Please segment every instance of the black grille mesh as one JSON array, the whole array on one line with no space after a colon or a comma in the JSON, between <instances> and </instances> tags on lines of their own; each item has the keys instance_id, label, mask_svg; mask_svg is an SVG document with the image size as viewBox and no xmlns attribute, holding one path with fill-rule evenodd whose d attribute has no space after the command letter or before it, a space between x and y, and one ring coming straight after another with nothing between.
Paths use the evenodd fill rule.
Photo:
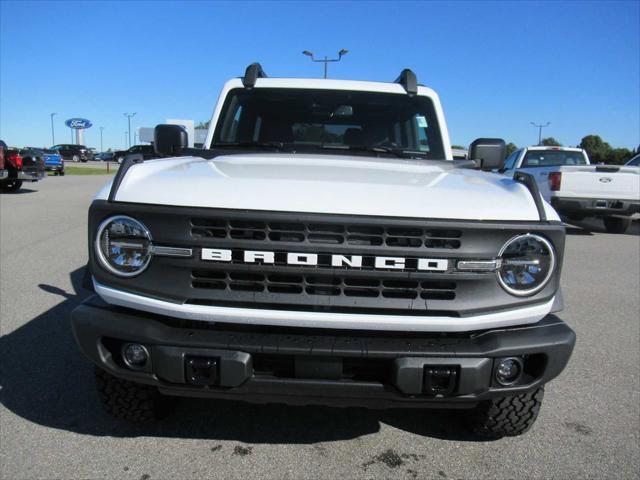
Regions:
<instances>
[{"instance_id":1,"label":"black grille mesh","mask_svg":"<svg viewBox=\"0 0 640 480\"><path fill-rule=\"evenodd\" d=\"M191 235L195 238L210 238L267 242L305 243L323 245L343 245L385 247L459 249L461 244L462 231L457 229L425 228L410 226L401 226L387 227L375 225L354 225L334 223L312 223L275 221L265 222L260 220L191 218Z\"/></svg>"},{"instance_id":2,"label":"black grille mesh","mask_svg":"<svg viewBox=\"0 0 640 480\"><path fill-rule=\"evenodd\" d=\"M369 277L349 277L337 275L299 274L266 274L250 272L226 272L218 270L193 270L192 275L192 286L197 289L222 290L276 294L299 294L327 296L333 296L404 299L454 300L455 296L456 282L444 281L400 279L380 279Z\"/></svg>"}]
</instances>

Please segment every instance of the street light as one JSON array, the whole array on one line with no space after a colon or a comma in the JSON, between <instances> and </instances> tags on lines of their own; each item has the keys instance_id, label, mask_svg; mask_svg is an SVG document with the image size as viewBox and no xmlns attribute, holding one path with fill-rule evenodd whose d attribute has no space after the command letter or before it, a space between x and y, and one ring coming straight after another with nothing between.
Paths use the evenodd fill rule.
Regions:
<instances>
[{"instance_id":1,"label":"street light","mask_svg":"<svg viewBox=\"0 0 640 480\"><path fill-rule=\"evenodd\" d=\"M131 117L132 117L136 115L135 111L134 113L124 113L123 115L127 117L128 121L128 147L131 147Z\"/></svg>"},{"instance_id":2,"label":"street light","mask_svg":"<svg viewBox=\"0 0 640 480\"><path fill-rule=\"evenodd\" d=\"M101 127L103 126L99 127L100 133L100 151L102 154L103 150L103 131L105 127Z\"/></svg>"},{"instance_id":3,"label":"street light","mask_svg":"<svg viewBox=\"0 0 640 480\"><path fill-rule=\"evenodd\" d=\"M533 122L530 122L531 125L539 129L539 134L538 145L542 144L541 143L542 128L545 128L550 125L550 121L545 124L537 124Z\"/></svg>"},{"instance_id":4,"label":"street light","mask_svg":"<svg viewBox=\"0 0 640 480\"><path fill-rule=\"evenodd\" d=\"M338 53L338 58L330 59L326 56L322 59L315 59L313 52L306 50L302 52L305 55L310 57L312 62L324 63L324 78L327 79L327 71L328 63L333 62L339 62L343 56L347 54L349 50L341 49Z\"/></svg>"},{"instance_id":5,"label":"street light","mask_svg":"<svg viewBox=\"0 0 640 480\"><path fill-rule=\"evenodd\" d=\"M52 141L52 145L55 145L54 125L53 118L53 117L58 113L50 113L51 125Z\"/></svg>"}]
</instances>

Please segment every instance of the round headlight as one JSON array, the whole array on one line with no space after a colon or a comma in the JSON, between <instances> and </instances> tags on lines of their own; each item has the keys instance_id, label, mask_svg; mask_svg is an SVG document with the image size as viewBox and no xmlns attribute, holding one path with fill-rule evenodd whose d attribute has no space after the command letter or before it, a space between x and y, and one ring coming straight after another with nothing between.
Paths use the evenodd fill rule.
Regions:
<instances>
[{"instance_id":1,"label":"round headlight","mask_svg":"<svg viewBox=\"0 0 640 480\"><path fill-rule=\"evenodd\" d=\"M524 296L531 295L541 290L551 278L555 267L555 255L552 245L543 237L532 234L526 234L512 238L504 245L499 254L501 264L497 273L500 284L508 293L518 296Z\"/></svg>"},{"instance_id":2,"label":"round headlight","mask_svg":"<svg viewBox=\"0 0 640 480\"><path fill-rule=\"evenodd\" d=\"M98 229L95 242L96 255L101 265L113 274L124 277L131 277L139 274L147 268L151 258L151 236L147 228L140 222L130 217L124 216L115 216L105 220Z\"/></svg>"}]
</instances>

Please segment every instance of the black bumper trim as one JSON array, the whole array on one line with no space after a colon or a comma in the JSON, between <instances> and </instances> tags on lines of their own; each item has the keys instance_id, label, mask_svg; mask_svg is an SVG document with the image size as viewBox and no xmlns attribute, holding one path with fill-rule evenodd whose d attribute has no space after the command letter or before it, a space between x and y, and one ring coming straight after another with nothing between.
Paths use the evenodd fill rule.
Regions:
<instances>
[{"instance_id":1,"label":"black bumper trim","mask_svg":"<svg viewBox=\"0 0 640 480\"><path fill-rule=\"evenodd\" d=\"M636 200L600 199L594 198L551 197L551 204L560 214L577 214L585 216L599 216L618 215L629 216L640 211L640 201Z\"/></svg>"},{"instance_id":2,"label":"black bumper trim","mask_svg":"<svg viewBox=\"0 0 640 480\"><path fill-rule=\"evenodd\" d=\"M484 399L529 391L559 375L569 360L575 341L575 333L563 322L551 314L535 325L480 332L472 335L407 335L396 332L363 332L304 329L256 329L251 331L235 330L223 324L202 328L168 326L172 319L107 305L96 295L90 297L72 312L72 326L75 338L82 352L98 366L121 378L156 386L164 393L173 395L235 399L260 403L275 402L301 405L314 404L345 406L366 406L376 408L401 407L467 408ZM390 382L313 378L284 378L254 374L252 359L263 355L296 359L331 358L387 362L393 367ZM492 379L495 357L536 356L544 359L541 369L530 381L513 387L499 388ZM104 338L143 343L152 349L151 362L147 371L135 371L128 369L112 355L103 342ZM196 387L185 383L183 362L187 355L214 357L220 366L218 385L210 387ZM451 396L426 395L421 387L427 367L447 365L457 372L455 391Z\"/></svg>"}]
</instances>

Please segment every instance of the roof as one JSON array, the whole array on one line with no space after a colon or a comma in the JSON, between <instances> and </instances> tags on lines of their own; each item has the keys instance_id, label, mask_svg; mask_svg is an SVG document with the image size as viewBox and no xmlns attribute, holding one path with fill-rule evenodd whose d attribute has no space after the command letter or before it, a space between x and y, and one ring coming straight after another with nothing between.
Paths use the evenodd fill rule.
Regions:
<instances>
[{"instance_id":1,"label":"roof","mask_svg":"<svg viewBox=\"0 0 640 480\"><path fill-rule=\"evenodd\" d=\"M533 146L525 147L529 150L548 150L569 151L579 152L583 151L583 149L576 147L551 146L545 146L535 145L537 146Z\"/></svg>"},{"instance_id":2,"label":"roof","mask_svg":"<svg viewBox=\"0 0 640 480\"><path fill-rule=\"evenodd\" d=\"M311 89L337 90L360 91L391 93L406 95L407 93L401 84L390 82L380 82L353 80L321 79L315 78L285 78L267 77L267 78L257 78L254 88L288 88ZM243 84L240 78L235 78L228 81L225 86L231 88L244 88ZM422 86L418 86L418 95L434 96L435 92L430 88Z\"/></svg>"}]
</instances>

